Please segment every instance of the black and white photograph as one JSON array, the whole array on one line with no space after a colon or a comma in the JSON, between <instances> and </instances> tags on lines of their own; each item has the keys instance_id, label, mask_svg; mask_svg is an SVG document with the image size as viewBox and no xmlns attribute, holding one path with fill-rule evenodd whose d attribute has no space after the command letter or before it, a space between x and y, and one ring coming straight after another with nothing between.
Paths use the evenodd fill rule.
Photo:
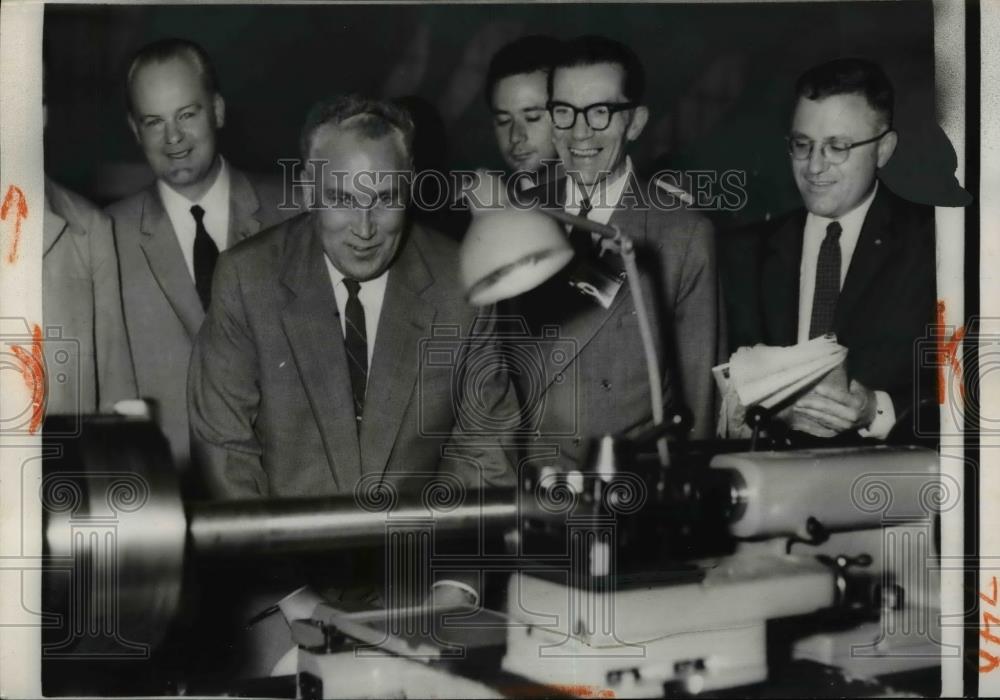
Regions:
<instances>
[{"instance_id":1,"label":"black and white photograph","mask_svg":"<svg viewBox=\"0 0 1000 700\"><path fill-rule=\"evenodd\" d=\"M1000 694L1000 523L990 507L1000 502L1000 174L999 5L995 0L857 0L702 2L55 3L11 0L0 9L0 429L0 697L474 698L841 697L973 697Z\"/></svg>"}]
</instances>

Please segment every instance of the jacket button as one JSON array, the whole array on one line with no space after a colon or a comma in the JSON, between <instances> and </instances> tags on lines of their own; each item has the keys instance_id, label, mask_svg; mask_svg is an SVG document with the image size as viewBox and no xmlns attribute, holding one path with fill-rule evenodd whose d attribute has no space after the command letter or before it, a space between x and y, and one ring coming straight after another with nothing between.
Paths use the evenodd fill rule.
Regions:
<instances>
[{"instance_id":1,"label":"jacket button","mask_svg":"<svg viewBox=\"0 0 1000 700\"><path fill-rule=\"evenodd\" d=\"M574 438L573 441L574 446L578 446L581 444L582 440L581 438Z\"/></svg>"},{"instance_id":2,"label":"jacket button","mask_svg":"<svg viewBox=\"0 0 1000 700\"><path fill-rule=\"evenodd\" d=\"M609 391L610 391L611 387L612 386L610 381L604 378L601 382L601 386L604 390Z\"/></svg>"}]
</instances>

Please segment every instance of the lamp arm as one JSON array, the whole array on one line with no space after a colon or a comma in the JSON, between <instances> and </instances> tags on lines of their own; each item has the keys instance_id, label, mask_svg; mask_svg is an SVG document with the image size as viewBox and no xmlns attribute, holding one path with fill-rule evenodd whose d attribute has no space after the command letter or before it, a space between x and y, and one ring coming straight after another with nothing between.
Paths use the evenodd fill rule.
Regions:
<instances>
[{"instance_id":1,"label":"lamp arm","mask_svg":"<svg viewBox=\"0 0 1000 700\"><path fill-rule=\"evenodd\" d=\"M641 289L633 242L630 238L621 234L616 229L620 252L625 265L626 276L636 309L636 313L646 362L653 419L656 426L661 426L664 421L662 378L661 371L656 353L648 309ZM670 466L670 459L666 436L662 434L656 441L657 450L661 466L666 467Z\"/></svg>"}]
</instances>

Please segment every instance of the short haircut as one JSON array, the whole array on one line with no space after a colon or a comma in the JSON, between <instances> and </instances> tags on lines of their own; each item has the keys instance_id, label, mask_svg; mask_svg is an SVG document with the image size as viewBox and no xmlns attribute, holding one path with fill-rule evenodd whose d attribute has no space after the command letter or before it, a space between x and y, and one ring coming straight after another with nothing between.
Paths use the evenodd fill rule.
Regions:
<instances>
[{"instance_id":1,"label":"short haircut","mask_svg":"<svg viewBox=\"0 0 1000 700\"><path fill-rule=\"evenodd\" d=\"M368 139L380 139L392 133L398 134L401 138L405 157L411 160L414 134L414 122L408 111L395 101L367 98L357 94L344 94L334 96L318 102L309 111L300 134L300 151L304 162L308 160L312 137L320 127L328 124L346 130L355 132Z\"/></svg>"},{"instance_id":2,"label":"short haircut","mask_svg":"<svg viewBox=\"0 0 1000 700\"><path fill-rule=\"evenodd\" d=\"M548 89L551 97L553 86L553 79L557 69L586 66L607 63L621 65L624 74L623 91L626 100L641 105L644 96L645 78L643 66L634 52L623 43L601 36L590 35L579 37L563 43L548 79Z\"/></svg>"},{"instance_id":3,"label":"short haircut","mask_svg":"<svg viewBox=\"0 0 1000 700\"><path fill-rule=\"evenodd\" d=\"M162 63L175 58L187 59L195 65L204 88L210 96L219 93L219 84L215 70L207 53L201 46L187 39L175 38L168 38L145 45L136 52L130 62L126 77L126 96L128 111L132 112L131 92L134 77L138 70L150 64Z\"/></svg>"},{"instance_id":4,"label":"short haircut","mask_svg":"<svg viewBox=\"0 0 1000 700\"><path fill-rule=\"evenodd\" d=\"M863 96L871 107L885 122L888 128L893 127L894 93L892 85L882 68L877 63L861 58L849 57L837 59L814 67L802 74L796 82L795 91L796 98L805 98L811 100L817 100L836 95L854 94Z\"/></svg>"},{"instance_id":5,"label":"short haircut","mask_svg":"<svg viewBox=\"0 0 1000 700\"><path fill-rule=\"evenodd\" d=\"M540 71L549 74L557 57L560 43L558 39L545 35L529 35L517 39L503 46L492 58L487 71L485 87L485 97L488 107L493 108L493 93L497 85L502 79L516 75L535 73Z\"/></svg>"}]
</instances>

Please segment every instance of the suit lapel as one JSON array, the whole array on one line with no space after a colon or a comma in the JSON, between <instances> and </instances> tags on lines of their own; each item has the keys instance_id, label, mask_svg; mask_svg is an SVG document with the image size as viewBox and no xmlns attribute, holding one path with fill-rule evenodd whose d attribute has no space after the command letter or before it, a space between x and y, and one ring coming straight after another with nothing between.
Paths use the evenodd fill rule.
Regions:
<instances>
[{"instance_id":1,"label":"suit lapel","mask_svg":"<svg viewBox=\"0 0 1000 700\"><path fill-rule=\"evenodd\" d=\"M892 226L889 198L882 184L865 218L836 307L834 327L839 331L852 316L865 291L894 251L899 238Z\"/></svg>"},{"instance_id":2,"label":"suit lapel","mask_svg":"<svg viewBox=\"0 0 1000 700\"><path fill-rule=\"evenodd\" d=\"M365 472L381 472L385 470L413 392L420 363L420 340L431 337L431 329L435 314L435 307L420 294L433 284L433 277L417 244L418 232L413 230L388 274L387 287L382 307L369 376L360 438L362 465Z\"/></svg>"},{"instance_id":3,"label":"suit lapel","mask_svg":"<svg viewBox=\"0 0 1000 700\"><path fill-rule=\"evenodd\" d=\"M193 281L187 267L176 235L154 185L144 192L140 223L141 238L140 243L150 269L159 286L183 324L189 336L193 338L197 333L204 318L204 312Z\"/></svg>"},{"instance_id":4,"label":"suit lapel","mask_svg":"<svg viewBox=\"0 0 1000 700\"><path fill-rule=\"evenodd\" d=\"M48 254L67 228L67 222L63 217L56 213L52 207L52 201L54 194L51 190L47 179L45 183L46 205L43 216L43 257Z\"/></svg>"},{"instance_id":5,"label":"suit lapel","mask_svg":"<svg viewBox=\"0 0 1000 700\"><path fill-rule=\"evenodd\" d=\"M589 299L581 303L580 311L561 324L561 337L573 340L575 352L560 363L548 358L549 371L547 375L550 384L582 353L608 321L615 316L625 300L631 298L631 292L626 280L619 289L610 307L606 309ZM609 223L620 227L638 242L645 238L645 218L642 212L619 208L613 213ZM561 180L551 186L548 201L554 202L561 208L565 199L565 181ZM574 291L570 296L578 302L577 295Z\"/></svg>"},{"instance_id":6,"label":"suit lapel","mask_svg":"<svg viewBox=\"0 0 1000 700\"><path fill-rule=\"evenodd\" d=\"M769 249L764 262L761 278L761 303L767 342L774 345L785 346L795 344L797 339L799 293L799 283L805 219L805 209L791 215L768 238L765 244Z\"/></svg>"},{"instance_id":7,"label":"suit lapel","mask_svg":"<svg viewBox=\"0 0 1000 700\"><path fill-rule=\"evenodd\" d=\"M289 234L281 281L293 296L282 311L281 320L322 438L333 477L341 491L352 489L362 473L356 421L341 327L335 298L324 260L322 247L313 229L311 217L305 217Z\"/></svg>"},{"instance_id":8,"label":"suit lapel","mask_svg":"<svg viewBox=\"0 0 1000 700\"><path fill-rule=\"evenodd\" d=\"M230 166L230 210L227 246L231 247L246 238L260 231L261 223L257 216L260 205L256 192L247 176L240 171Z\"/></svg>"}]
</instances>

